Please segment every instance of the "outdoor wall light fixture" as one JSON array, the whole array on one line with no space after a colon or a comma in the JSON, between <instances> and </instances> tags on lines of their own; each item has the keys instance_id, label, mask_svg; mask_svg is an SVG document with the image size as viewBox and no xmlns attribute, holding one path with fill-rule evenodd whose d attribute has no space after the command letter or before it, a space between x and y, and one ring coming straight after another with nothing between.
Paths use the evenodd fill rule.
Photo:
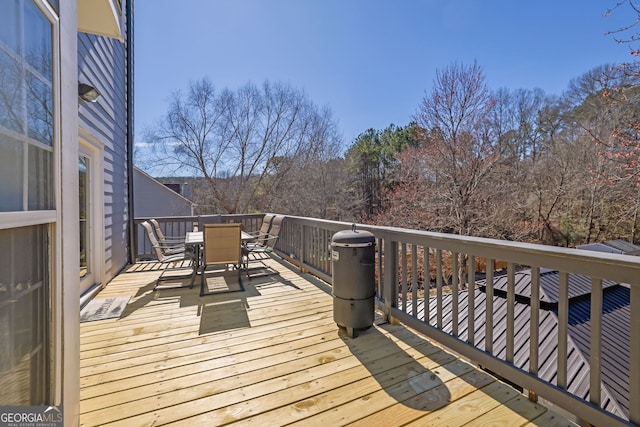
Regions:
<instances>
[{"instance_id":1,"label":"outdoor wall light fixture","mask_svg":"<svg viewBox=\"0 0 640 427\"><path fill-rule=\"evenodd\" d=\"M95 103L100 95L99 91L95 88L87 84L83 83L78 83L78 93L80 98L85 101Z\"/></svg>"}]
</instances>

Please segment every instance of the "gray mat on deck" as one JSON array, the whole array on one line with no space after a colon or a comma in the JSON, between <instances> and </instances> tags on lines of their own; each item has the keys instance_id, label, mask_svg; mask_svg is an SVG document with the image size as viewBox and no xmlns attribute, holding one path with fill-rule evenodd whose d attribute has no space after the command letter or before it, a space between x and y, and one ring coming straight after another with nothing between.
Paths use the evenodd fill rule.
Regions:
<instances>
[{"instance_id":1,"label":"gray mat on deck","mask_svg":"<svg viewBox=\"0 0 640 427\"><path fill-rule=\"evenodd\" d=\"M115 318L119 318L127 305L131 297L111 297L113 298L95 299L91 301L81 310L80 317L80 322L87 322Z\"/></svg>"}]
</instances>

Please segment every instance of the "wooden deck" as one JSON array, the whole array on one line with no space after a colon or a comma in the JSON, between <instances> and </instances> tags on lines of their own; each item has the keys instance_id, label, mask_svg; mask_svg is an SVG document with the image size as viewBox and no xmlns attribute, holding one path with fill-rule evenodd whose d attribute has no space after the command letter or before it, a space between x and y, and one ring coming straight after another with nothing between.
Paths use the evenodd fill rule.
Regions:
<instances>
[{"instance_id":1,"label":"wooden deck","mask_svg":"<svg viewBox=\"0 0 640 427\"><path fill-rule=\"evenodd\" d=\"M199 297L197 286L193 289L153 290L153 283L159 272L140 265L133 266L113 280L97 297L132 296L122 318L81 323L81 425L157 426L162 425L214 426L235 423L240 425L277 426L290 424L331 426L344 425L378 426L409 425L423 426L498 425L572 425L544 407L529 401L515 390L443 350L409 328L380 322L354 339L348 337L333 323L332 302L328 285L306 275L299 275L275 259L264 261L279 273L247 280L243 277L245 292Z\"/></svg>"}]
</instances>

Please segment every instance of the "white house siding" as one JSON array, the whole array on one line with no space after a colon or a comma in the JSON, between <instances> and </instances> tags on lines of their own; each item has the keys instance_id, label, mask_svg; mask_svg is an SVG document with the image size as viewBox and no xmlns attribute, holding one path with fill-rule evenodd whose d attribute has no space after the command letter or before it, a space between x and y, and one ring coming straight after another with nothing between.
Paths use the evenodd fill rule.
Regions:
<instances>
[{"instance_id":1,"label":"white house siding","mask_svg":"<svg viewBox=\"0 0 640 427\"><path fill-rule=\"evenodd\" d=\"M83 33L78 33L78 80L96 88L102 94L95 103L81 102L79 108L79 127L102 147L103 158L104 218L104 264L103 279L106 284L125 266L128 260L128 182L127 157L126 64L126 49L125 44L115 39ZM126 40L126 34L122 37Z\"/></svg>"}]
</instances>

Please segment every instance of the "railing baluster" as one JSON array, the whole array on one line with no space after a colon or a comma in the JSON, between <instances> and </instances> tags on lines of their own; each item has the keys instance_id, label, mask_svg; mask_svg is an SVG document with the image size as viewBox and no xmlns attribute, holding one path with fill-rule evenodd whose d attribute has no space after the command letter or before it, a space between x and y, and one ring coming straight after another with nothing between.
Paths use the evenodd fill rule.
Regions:
<instances>
[{"instance_id":1,"label":"railing baluster","mask_svg":"<svg viewBox=\"0 0 640 427\"><path fill-rule=\"evenodd\" d=\"M383 251L383 239L378 238L376 243L377 243L376 249L378 262L377 263L377 298L382 299L384 294L383 293L383 259L382 255Z\"/></svg>"},{"instance_id":2,"label":"railing baluster","mask_svg":"<svg viewBox=\"0 0 640 427\"><path fill-rule=\"evenodd\" d=\"M533 374L537 375L538 371L539 343L539 325L540 289L540 267L531 267L531 288L530 311L530 361L529 372Z\"/></svg>"},{"instance_id":3,"label":"railing baluster","mask_svg":"<svg viewBox=\"0 0 640 427\"><path fill-rule=\"evenodd\" d=\"M514 326L515 318L514 311L515 303L515 267L513 263L509 262L507 266L508 277L507 290L507 301L506 338L506 361L513 364L514 356L514 346L515 330Z\"/></svg>"},{"instance_id":4,"label":"railing baluster","mask_svg":"<svg viewBox=\"0 0 640 427\"><path fill-rule=\"evenodd\" d=\"M590 324L591 326L590 335L590 402L600 407L601 401L601 338L603 297L602 280L597 278L591 278L591 317Z\"/></svg>"},{"instance_id":5,"label":"railing baluster","mask_svg":"<svg viewBox=\"0 0 640 427\"><path fill-rule=\"evenodd\" d=\"M430 281L429 258L429 248L425 246L423 249L423 267L424 271L423 276L423 289L424 291L423 296L424 316L423 320L427 323L429 323L430 313L429 300L430 302Z\"/></svg>"},{"instance_id":6,"label":"railing baluster","mask_svg":"<svg viewBox=\"0 0 640 427\"><path fill-rule=\"evenodd\" d=\"M442 330L443 322L443 308L442 304L443 300L443 294L442 285L443 287L442 278L442 250L437 248L436 253L436 268L437 274L436 281L437 299L436 297L437 311L437 328Z\"/></svg>"},{"instance_id":7,"label":"railing baluster","mask_svg":"<svg viewBox=\"0 0 640 427\"><path fill-rule=\"evenodd\" d=\"M412 255L412 282L411 280L412 286L412 315L417 318L418 314L418 301L417 297L418 289L418 279L417 258L418 256L417 245L413 244L411 245Z\"/></svg>"},{"instance_id":8,"label":"railing baluster","mask_svg":"<svg viewBox=\"0 0 640 427\"><path fill-rule=\"evenodd\" d=\"M568 274L565 272L559 272L559 290L558 313L558 337L557 384L559 388L566 389L567 385L567 365L568 345L567 341L568 323Z\"/></svg>"},{"instance_id":9,"label":"railing baluster","mask_svg":"<svg viewBox=\"0 0 640 427\"><path fill-rule=\"evenodd\" d=\"M630 384L630 400L629 404L630 410L630 421L636 425L640 425L640 333L640 284L635 283L630 286L630 350L630 374L629 378Z\"/></svg>"},{"instance_id":10,"label":"railing baluster","mask_svg":"<svg viewBox=\"0 0 640 427\"><path fill-rule=\"evenodd\" d=\"M402 311L407 313L407 282L408 284L407 277L407 244L403 242L401 246L401 250L402 280L402 284L401 286L402 290Z\"/></svg>"},{"instance_id":11,"label":"railing baluster","mask_svg":"<svg viewBox=\"0 0 640 427\"><path fill-rule=\"evenodd\" d=\"M486 310L485 333L485 351L491 354L493 353L493 318L494 314L493 305L493 296L495 261L492 259L486 259Z\"/></svg>"},{"instance_id":12,"label":"railing baluster","mask_svg":"<svg viewBox=\"0 0 640 427\"><path fill-rule=\"evenodd\" d=\"M453 252L451 253L452 265L452 285L451 289L452 297L452 335L458 337L458 328L459 306L459 291L458 280L459 276L458 267L458 253Z\"/></svg>"},{"instance_id":13,"label":"railing baluster","mask_svg":"<svg viewBox=\"0 0 640 427\"><path fill-rule=\"evenodd\" d=\"M467 341L472 345L475 345L475 258L473 255L469 255L468 258L469 260L467 284L468 323L468 337Z\"/></svg>"}]
</instances>

